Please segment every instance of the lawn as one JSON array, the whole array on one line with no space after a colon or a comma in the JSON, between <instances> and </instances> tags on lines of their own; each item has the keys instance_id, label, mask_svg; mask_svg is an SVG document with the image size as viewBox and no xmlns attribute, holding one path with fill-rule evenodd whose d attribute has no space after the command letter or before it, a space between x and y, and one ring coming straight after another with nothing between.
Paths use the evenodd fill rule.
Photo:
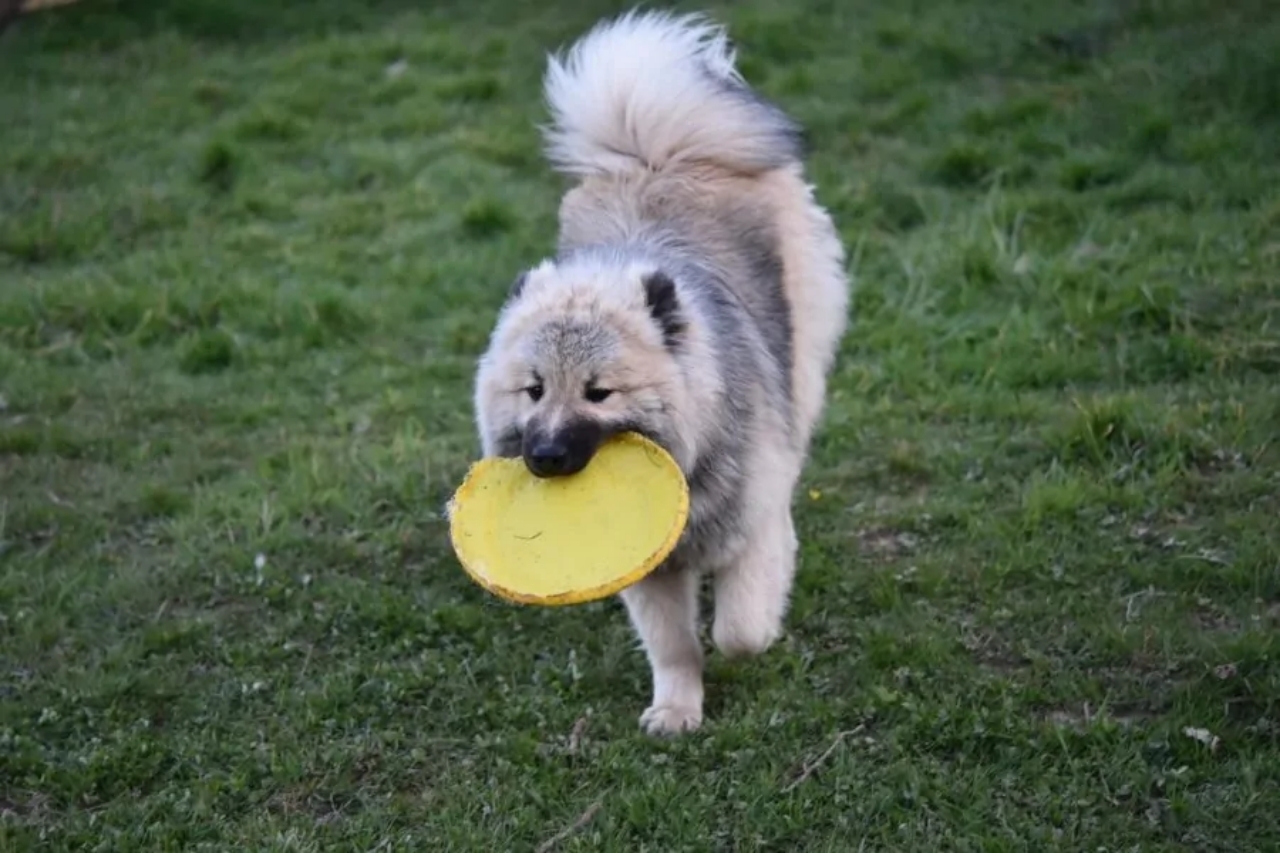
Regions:
<instances>
[{"instance_id":1,"label":"lawn","mask_svg":"<svg viewBox=\"0 0 1280 853\"><path fill-rule=\"evenodd\" d=\"M817 194L837 217L857 280L853 314L797 508L802 563L786 638L760 660L709 659L707 723L696 735L660 742L638 731L649 675L618 602L554 610L506 605L471 584L453 559L439 510L477 452L469 395L473 365L515 271L552 250L560 182L540 159L542 56L620 4L600 1L87 0L21 19L0 42L0 850L555 850L1274 851L1280 844L1280 9L1270 0L1104 2L757 0L708 7L732 28L746 76L808 126Z\"/></svg>"}]
</instances>

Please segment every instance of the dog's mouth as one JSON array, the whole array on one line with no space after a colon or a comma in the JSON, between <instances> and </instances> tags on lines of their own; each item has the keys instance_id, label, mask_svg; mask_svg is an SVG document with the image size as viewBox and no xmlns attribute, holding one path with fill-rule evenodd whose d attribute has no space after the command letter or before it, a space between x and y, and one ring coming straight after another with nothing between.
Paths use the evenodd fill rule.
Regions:
<instances>
[{"instance_id":1,"label":"dog's mouth","mask_svg":"<svg viewBox=\"0 0 1280 853\"><path fill-rule=\"evenodd\" d=\"M525 432L522 448L522 457L528 470L537 477L544 478L571 476L580 472L587 466L606 437L612 433L602 425L589 419L572 422L553 432L547 432L533 428Z\"/></svg>"},{"instance_id":2,"label":"dog's mouth","mask_svg":"<svg viewBox=\"0 0 1280 853\"><path fill-rule=\"evenodd\" d=\"M548 433L531 426L523 433L520 454L529 472L541 478L572 476L584 470L604 442L617 435L625 433L635 433L663 447L667 444L659 433L649 428L632 423L608 424L583 419L569 424L554 432Z\"/></svg>"}]
</instances>

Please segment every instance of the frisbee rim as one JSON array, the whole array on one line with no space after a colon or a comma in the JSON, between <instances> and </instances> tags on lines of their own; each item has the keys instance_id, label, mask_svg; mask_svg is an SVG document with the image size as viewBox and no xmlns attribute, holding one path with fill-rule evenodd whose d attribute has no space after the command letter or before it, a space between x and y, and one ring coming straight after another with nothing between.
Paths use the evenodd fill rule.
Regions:
<instances>
[{"instance_id":1,"label":"frisbee rim","mask_svg":"<svg viewBox=\"0 0 1280 853\"><path fill-rule=\"evenodd\" d=\"M458 520L460 507L473 497L487 471L509 464L516 460L503 457L486 457L474 462L448 504L451 543L458 561L471 579L492 594L513 603L549 606L565 606L587 603L609 597L633 585L655 570L674 550L687 525L689 506L689 486L683 472L670 454L654 441L633 431L614 435L608 442L630 444L657 454L663 466L668 468L678 483L678 501L667 536L637 567L604 583L547 594L540 594L517 591L493 580L475 567L478 556L472 543L462 544Z\"/></svg>"}]
</instances>

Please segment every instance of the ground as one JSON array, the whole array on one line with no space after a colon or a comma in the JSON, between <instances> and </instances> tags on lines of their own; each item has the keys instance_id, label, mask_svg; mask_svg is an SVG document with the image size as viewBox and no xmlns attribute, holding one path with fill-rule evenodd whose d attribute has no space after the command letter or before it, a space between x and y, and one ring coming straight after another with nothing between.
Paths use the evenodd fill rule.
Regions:
<instances>
[{"instance_id":1,"label":"ground","mask_svg":"<svg viewBox=\"0 0 1280 853\"><path fill-rule=\"evenodd\" d=\"M1280 829L1280 13L1269 0L1080 2L754 0L708 7L732 27L746 75L809 127L812 176L847 240L857 291L826 414L796 507L803 559L786 638L760 660L709 659L707 725L683 740L652 741L637 730L649 673L616 601L556 610L504 605L467 580L451 555L439 509L477 452L469 400L471 370L514 272L552 249L559 182L537 152L542 55L620 5L599 0L261 3L250 0L88 0L26 17L0 37L0 679L0 850L232 850L656 850L1277 850Z\"/></svg>"}]
</instances>

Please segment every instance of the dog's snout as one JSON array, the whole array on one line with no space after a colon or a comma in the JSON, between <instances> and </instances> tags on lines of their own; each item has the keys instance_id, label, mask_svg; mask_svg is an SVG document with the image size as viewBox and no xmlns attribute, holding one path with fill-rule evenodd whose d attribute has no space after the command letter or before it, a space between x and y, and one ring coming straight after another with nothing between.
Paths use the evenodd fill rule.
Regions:
<instances>
[{"instance_id":1,"label":"dog's snout","mask_svg":"<svg viewBox=\"0 0 1280 853\"><path fill-rule=\"evenodd\" d=\"M592 459L604 436L603 427L591 421L573 421L558 431L549 434L533 429L526 433L523 449L524 462L531 473L539 477L556 477L573 475L583 470Z\"/></svg>"},{"instance_id":2,"label":"dog's snout","mask_svg":"<svg viewBox=\"0 0 1280 853\"><path fill-rule=\"evenodd\" d=\"M525 455L525 462L530 471L537 476L542 477L562 476L573 472L568 470L570 461L569 450L564 441L557 439L543 439L532 445Z\"/></svg>"}]
</instances>

